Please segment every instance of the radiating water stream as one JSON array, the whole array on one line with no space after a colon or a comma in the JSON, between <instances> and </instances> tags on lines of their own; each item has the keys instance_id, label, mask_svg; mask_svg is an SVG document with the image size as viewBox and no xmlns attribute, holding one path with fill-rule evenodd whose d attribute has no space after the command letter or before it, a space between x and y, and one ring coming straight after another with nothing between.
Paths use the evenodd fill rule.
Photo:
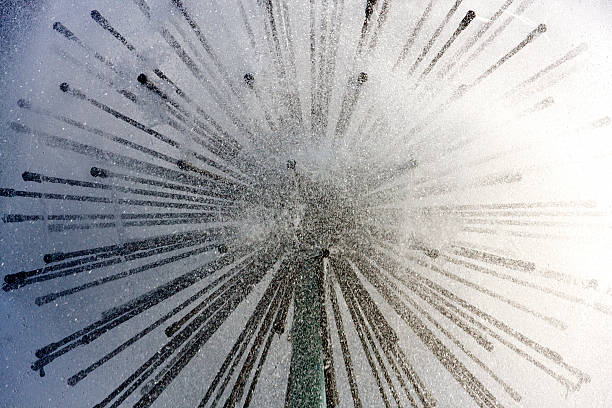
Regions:
<instances>
[{"instance_id":1,"label":"radiating water stream","mask_svg":"<svg viewBox=\"0 0 612 408\"><path fill-rule=\"evenodd\" d=\"M584 2L528 0L367 0L209 0L57 1L41 4L33 17L7 30L16 50L3 53L0 158L0 265L6 293L1 296L2 406L149 407L225 406L606 407L611 406L612 262L612 191L607 180L612 171L610 53L612 7L605 1Z\"/></svg>"}]
</instances>

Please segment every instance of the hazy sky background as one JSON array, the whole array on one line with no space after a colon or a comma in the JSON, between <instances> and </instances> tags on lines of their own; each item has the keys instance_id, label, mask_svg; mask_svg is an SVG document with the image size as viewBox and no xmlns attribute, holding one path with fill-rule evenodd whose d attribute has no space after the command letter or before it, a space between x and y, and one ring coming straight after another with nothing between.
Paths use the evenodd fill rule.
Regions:
<instances>
[{"instance_id":1,"label":"hazy sky background","mask_svg":"<svg viewBox=\"0 0 612 408\"><path fill-rule=\"evenodd\" d=\"M0 70L8 69L7 65L12 54L16 53L20 43L19 35L25 35L35 21L37 21L41 7L47 0L0 0Z\"/></svg>"}]
</instances>

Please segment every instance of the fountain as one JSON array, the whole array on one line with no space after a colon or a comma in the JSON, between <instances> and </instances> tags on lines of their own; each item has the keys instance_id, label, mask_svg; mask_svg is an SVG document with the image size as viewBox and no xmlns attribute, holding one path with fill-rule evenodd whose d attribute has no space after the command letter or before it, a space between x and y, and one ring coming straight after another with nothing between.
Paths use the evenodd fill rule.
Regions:
<instances>
[{"instance_id":1,"label":"fountain","mask_svg":"<svg viewBox=\"0 0 612 408\"><path fill-rule=\"evenodd\" d=\"M608 45L612 7L602 2L587 6L565 0L552 8L538 0L428 0L424 2L323 0L245 0L197 2L192 0L97 1L72 4L62 0L41 6L13 35L12 69L5 69L0 177L2 301L5 393L0 399L7 406L161 407L165 406L414 407L611 406L608 339L612 329L611 229L612 193L605 177L611 170L610 103Z\"/></svg>"}]
</instances>

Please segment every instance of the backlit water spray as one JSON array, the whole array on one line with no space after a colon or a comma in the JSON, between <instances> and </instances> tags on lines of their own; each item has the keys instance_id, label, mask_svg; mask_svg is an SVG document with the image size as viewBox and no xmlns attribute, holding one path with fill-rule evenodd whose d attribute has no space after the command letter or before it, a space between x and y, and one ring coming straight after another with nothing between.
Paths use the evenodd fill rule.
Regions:
<instances>
[{"instance_id":1,"label":"backlit water spray","mask_svg":"<svg viewBox=\"0 0 612 408\"><path fill-rule=\"evenodd\" d=\"M612 10L606 3L546 2L535 0L437 0L403 2L396 0L235 0L229 1L155 0L64 2L41 5L29 24L16 29L3 84L0 197L3 288L2 304L3 406L164 406L417 407L610 406L612 308L611 191L606 180L611 168L609 58Z\"/></svg>"}]
</instances>

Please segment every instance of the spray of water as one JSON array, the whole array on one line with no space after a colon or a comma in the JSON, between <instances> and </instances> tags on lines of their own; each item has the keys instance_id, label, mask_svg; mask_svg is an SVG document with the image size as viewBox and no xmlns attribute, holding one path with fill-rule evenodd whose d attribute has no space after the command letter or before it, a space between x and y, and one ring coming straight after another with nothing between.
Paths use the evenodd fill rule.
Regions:
<instances>
[{"instance_id":1,"label":"spray of water","mask_svg":"<svg viewBox=\"0 0 612 408\"><path fill-rule=\"evenodd\" d=\"M11 322L2 327L12 354L5 382L17 392L4 398L9 405L172 406L367 406L610 406L607 343L612 325L610 191L603 176L610 173L610 84L600 81L610 64L605 59L610 30L598 24L611 9L603 3L588 7L562 1L555 10L536 0L432 0L417 4L388 0L282 0L215 2L134 0L130 2L56 3L38 17L41 29L21 57L29 73L14 72L6 97L2 172L4 304ZM45 379L21 379L28 350L36 350L31 369Z\"/></svg>"}]
</instances>

